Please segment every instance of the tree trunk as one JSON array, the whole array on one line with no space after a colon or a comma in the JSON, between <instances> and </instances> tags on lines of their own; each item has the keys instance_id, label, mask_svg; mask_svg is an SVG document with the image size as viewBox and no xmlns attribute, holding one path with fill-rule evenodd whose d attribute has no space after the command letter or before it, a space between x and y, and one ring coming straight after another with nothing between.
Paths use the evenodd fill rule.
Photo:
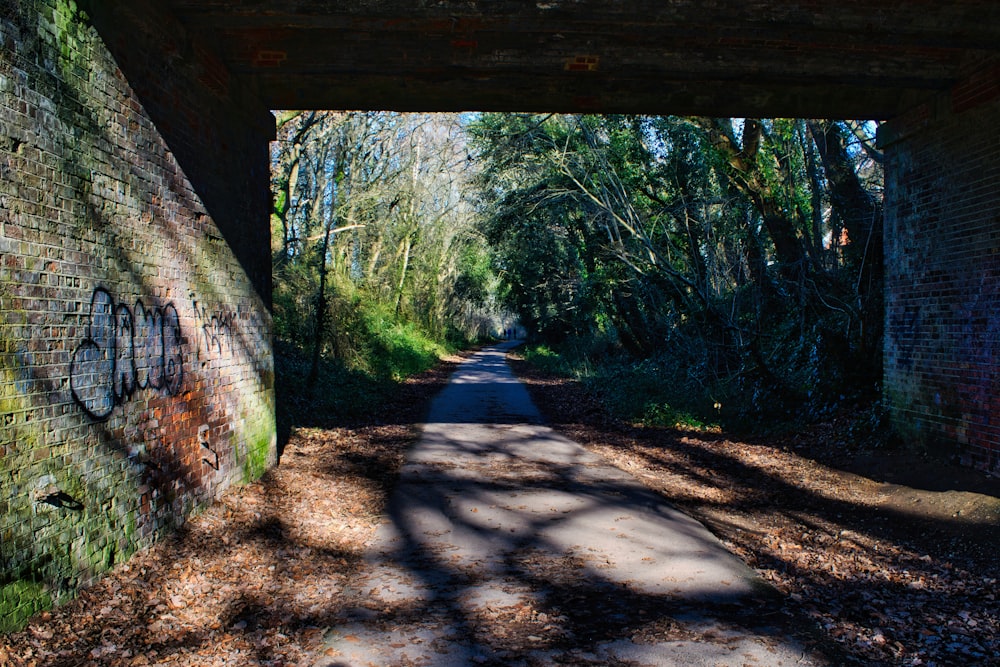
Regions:
<instances>
[{"instance_id":1,"label":"tree trunk","mask_svg":"<svg viewBox=\"0 0 1000 667\"><path fill-rule=\"evenodd\" d=\"M771 188L766 182L756 161L763 130L761 123L755 119L746 119L743 134L743 148L738 146L731 128L724 125L729 120L700 118L695 121L707 131L711 142L730 166L729 180L740 191L751 200L759 212L773 244L782 275L793 284L801 286L809 272L807 258L802 242L796 233L794 222L783 210Z\"/></svg>"},{"instance_id":2,"label":"tree trunk","mask_svg":"<svg viewBox=\"0 0 1000 667\"><path fill-rule=\"evenodd\" d=\"M404 247L402 253L403 264L402 265L396 289L394 312L398 315L400 314L405 281L409 265L412 244L411 237L407 236L404 242Z\"/></svg>"},{"instance_id":3,"label":"tree trunk","mask_svg":"<svg viewBox=\"0 0 1000 667\"><path fill-rule=\"evenodd\" d=\"M881 237L882 215L881 207L862 185L852 160L847 151L845 138L839 125L831 122L811 121L809 126L823 165L830 188L831 204L844 223L848 233L849 245L845 252L852 264L860 269L866 262L873 269L881 267Z\"/></svg>"},{"instance_id":4,"label":"tree trunk","mask_svg":"<svg viewBox=\"0 0 1000 667\"><path fill-rule=\"evenodd\" d=\"M883 253L883 210L880 202L870 195L861 182L847 149L843 130L838 123L813 121L809 126L819 152L830 188L831 204L847 228L849 241L844 253L849 265L857 272L856 291L861 324L860 342L862 356L878 373L882 361L884 260Z\"/></svg>"},{"instance_id":5,"label":"tree trunk","mask_svg":"<svg viewBox=\"0 0 1000 667\"><path fill-rule=\"evenodd\" d=\"M335 225L335 211L337 202L335 182L332 205L328 207L324 225L324 231L318 259L319 281L316 302L315 325L310 369L306 381L306 386L309 392L313 391L318 380L319 370L325 333L328 305L326 293L328 267L327 262L330 243Z\"/></svg>"},{"instance_id":6,"label":"tree trunk","mask_svg":"<svg viewBox=\"0 0 1000 667\"><path fill-rule=\"evenodd\" d=\"M310 392L314 389L318 379L319 371L327 314L327 303L326 292L327 274L326 257L329 244L330 234L327 230L321 249L319 283L316 304L315 326L313 338L312 355L310 367L306 382L306 386Z\"/></svg>"},{"instance_id":7,"label":"tree trunk","mask_svg":"<svg viewBox=\"0 0 1000 667\"><path fill-rule=\"evenodd\" d=\"M823 219L823 194L825 188L822 182L818 163L816 157L815 145L811 138L811 134L806 127L803 131L804 151L806 162L806 170L810 181L812 214L811 219L812 240L814 256L824 269L828 267L827 263L824 258L823 245L824 230Z\"/></svg>"}]
</instances>

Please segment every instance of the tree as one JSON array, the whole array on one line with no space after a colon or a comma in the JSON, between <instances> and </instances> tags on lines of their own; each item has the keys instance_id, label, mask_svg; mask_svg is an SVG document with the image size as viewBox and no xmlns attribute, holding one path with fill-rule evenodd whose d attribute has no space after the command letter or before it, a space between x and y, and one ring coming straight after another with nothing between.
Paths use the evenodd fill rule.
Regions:
<instances>
[{"instance_id":1,"label":"tree","mask_svg":"<svg viewBox=\"0 0 1000 667\"><path fill-rule=\"evenodd\" d=\"M861 160L872 148L850 150L848 124L824 123L825 140L816 141L818 123L793 120L610 116L511 116L486 114L471 130L482 161L483 230L507 285L508 302L543 340L554 341L602 339L638 358L656 358L684 377L692 393L741 392L780 406L841 394L850 368L864 367L872 348L867 324L880 290L878 261L853 245L853 234L873 235L880 216L876 195L861 179ZM834 232L841 223L849 230L850 247L838 246ZM878 382L873 373L849 380L859 386ZM864 278L865 288L848 276L857 270Z\"/></svg>"},{"instance_id":2,"label":"tree","mask_svg":"<svg viewBox=\"0 0 1000 667\"><path fill-rule=\"evenodd\" d=\"M482 238L474 233L467 189L462 184L467 177L467 153L460 124L454 115L409 115L380 112L279 112L279 136L272 152L274 209L272 217L275 276L275 324L278 337L310 352L309 384L316 383L322 358L329 355L366 369L379 362L377 338L396 326L413 325L435 341L459 331L472 336L483 326L482 311L465 306L454 289L462 274L463 262L475 256L474 247L482 248Z\"/></svg>"}]
</instances>

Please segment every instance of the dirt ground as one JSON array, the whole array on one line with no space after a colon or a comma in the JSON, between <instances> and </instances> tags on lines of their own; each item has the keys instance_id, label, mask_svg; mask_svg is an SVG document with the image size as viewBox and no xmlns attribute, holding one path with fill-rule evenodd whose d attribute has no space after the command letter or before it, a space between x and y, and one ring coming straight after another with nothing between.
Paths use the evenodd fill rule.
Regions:
<instances>
[{"instance_id":1,"label":"dirt ground","mask_svg":"<svg viewBox=\"0 0 1000 667\"><path fill-rule=\"evenodd\" d=\"M723 434L635 428L609 421L575 383L540 376L517 360L514 365L552 425L634 475L705 524L784 595L762 613L843 664L886 665L1000 665L1000 604L996 587L1000 561L1000 482L974 472L905 453L853 452L840 441L837 422L768 442L732 439ZM363 552L378 526L406 447L415 439L429 399L442 388L457 359L404 384L394 401L368 422L347 427L295 429L278 466L253 485L233 490L215 505L188 521L183 529L140 554L68 604L37 616L24 631L0 637L0 665L70 667L97 665L303 665L321 647L324 632L350 612L348 590L367 575Z\"/></svg>"},{"instance_id":2,"label":"dirt ground","mask_svg":"<svg viewBox=\"0 0 1000 667\"><path fill-rule=\"evenodd\" d=\"M780 438L759 441L729 438L724 434L635 427L610 421L577 384L541 375L516 358L513 365L551 425L634 475L710 528L727 545L787 597L781 611L790 627L805 631L837 661L868 665L1000 665L1000 604L996 580L1000 572L1000 480L969 469L907 451L855 451L842 437L845 422L832 422Z\"/></svg>"},{"instance_id":3,"label":"dirt ground","mask_svg":"<svg viewBox=\"0 0 1000 667\"><path fill-rule=\"evenodd\" d=\"M63 607L37 615L24 631L0 637L0 666L67 667L160 665L277 667L310 664L309 656L321 646L324 631L340 619L350 601L341 593L362 574L364 546L373 538L406 449L415 439L430 398L443 388L460 359L456 357L403 385L392 404L366 422L347 427L295 429L283 451L279 465L255 484L231 490L216 504L189 520L181 530L136 556Z\"/></svg>"}]
</instances>

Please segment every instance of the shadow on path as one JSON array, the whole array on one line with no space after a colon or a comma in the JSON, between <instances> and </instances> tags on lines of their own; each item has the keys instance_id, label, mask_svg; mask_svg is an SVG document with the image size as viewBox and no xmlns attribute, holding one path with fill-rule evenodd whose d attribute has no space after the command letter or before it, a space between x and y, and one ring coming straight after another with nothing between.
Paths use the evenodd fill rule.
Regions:
<instances>
[{"instance_id":1,"label":"shadow on path","mask_svg":"<svg viewBox=\"0 0 1000 667\"><path fill-rule=\"evenodd\" d=\"M458 368L447 387L435 400L421 439L410 452L389 506L389 516L370 552L371 572L344 593L354 600L343 624L327 632L326 654L314 664L324 667L355 665L539 665L547 664L760 665L827 665L823 656L810 655L782 629L767 626L777 596L697 522L676 510L631 477L543 425L523 385L513 377L503 357L512 342L482 350Z\"/></svg>"}]
</instances>

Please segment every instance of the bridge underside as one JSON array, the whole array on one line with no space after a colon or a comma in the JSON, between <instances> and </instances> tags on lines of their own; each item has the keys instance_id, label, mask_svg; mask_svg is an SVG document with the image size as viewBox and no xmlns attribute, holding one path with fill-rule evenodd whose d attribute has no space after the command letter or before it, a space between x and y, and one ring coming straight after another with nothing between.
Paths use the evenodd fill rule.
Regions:
<instances>
[{"instance_id":1,"label":"bridge underside","mask_svg":"<svg viewBox=\"0 0 1000 667\"><path fill-rule=\"evenodd\" d=\"M721 0L422 0L81 0L221 229L268 298L267 211L250 220L233 202L257 201L249 192L267 165L250 165L257 177L245 179L244 152L233 154L241 126L246 137L261 136L259 113L276 108L382 109L432 111L478 110L891 119L880 136L887 153L885 394L897 426L916 442L958 444L968 462L994 470L1000 463L1000 372L1000 243L995 232L1000 221L1000 3L978 0L849 0L804 2Z\"/></svg>"},{"instance_id":2,"label":"bridge underside","mask_svg":"<svg viewBox=\"0 0 1000 667\"><path fill-rule=\"evenodd\" d=\"M406 0L211 0L163 0L164 7L191 36L211 48L241 85L252 84L268 108L544 111L786 117L890 118L952 85L997 53L1000 36L1000 7L996 3L881 0L793 3L774 0L747 2L732 0L555 0L521 1L449 0L417 2ZM143 2L128 2L129 11L142 12Z\"/></svg>"}]
</instances>

